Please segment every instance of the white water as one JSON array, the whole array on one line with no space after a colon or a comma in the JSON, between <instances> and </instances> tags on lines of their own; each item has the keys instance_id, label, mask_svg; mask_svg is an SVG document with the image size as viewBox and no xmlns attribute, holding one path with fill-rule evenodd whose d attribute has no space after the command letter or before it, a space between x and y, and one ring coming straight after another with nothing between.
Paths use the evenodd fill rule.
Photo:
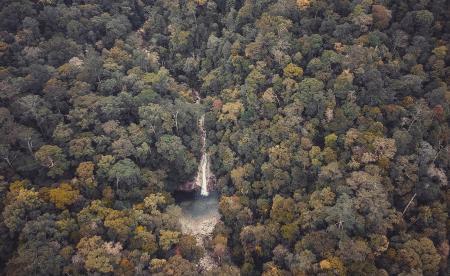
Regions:
<instances>
[{"instance_id":1,"label":"white water","mask_svg":"<svg viewBox=\"0 0 450 276\"><path fill-rule=\"evenodd\" d=\"M205 242L211 239L215 226L220 220L220 215L218 211L218 199L215 193L209 196L208 185L213 178L214 177L210 169L209 158L207 151L206 140L206 133L204 125L205 115L203 114L199 119L198 124L201 140L201 154L202 154L195 181L195 185L201 187L200 197L197 197L193 200L185 201L179 204L183 211L183 215L180 219L180 223L182 227L182 232L193 235L196 239L198 245L205 249L205 254L199 261L198 266L201 271L210 271L218 266L213 253L210 249L205 248ZM197 103L200 103L200 99L197 93Z\"/></svg>"},{"instance_id":2,"label":"white water","mask_svg":"<svg viewBox=\"0 0 450 276\"><path fill-rule=\"evenodd\" d=\"M205 249L205 254L199 262L198 266L204 271L209 271L212 269L217 267L217 264L213 257L213 253L204 246L206 240L210 240L215 226L220 219L220 215L218 211L218 199L215 193L209 196L208 183L214 176L210 170L209 159L206 148L206 132L204 128L204 115L202 115L198 122L200 131L202 145L201 150L202 155L197 174L195 184L201 187L201 198L197 198L180 203L183 214L180 218L180 222L183 233L187 233L192 235L197 239L197 244ZM143 29L142 28L137 32L141 40L140 45L141 49L148 55L151 53L144 47ZM201 98L197 91L193 90L196 104L200 104Z\"/></svg>"},{"instance_id":3,"label":"white water","mask_svg":"<svg viewBox=\"0 0 450 276\"><path fill-rule=\"evenodd\" d=\"M206 132L204 129L204 120L205 115L202 115L200 119L199 120L199 127L201 136L202 150L201 148L202 155L196 179L196 185L200 187L201 187L201 195L203 196L207 196L209 195L208 186L209 181L211 177L211 172L209 164L209 159L208 155L206 151Z\"/></svg>"}]
</instances>

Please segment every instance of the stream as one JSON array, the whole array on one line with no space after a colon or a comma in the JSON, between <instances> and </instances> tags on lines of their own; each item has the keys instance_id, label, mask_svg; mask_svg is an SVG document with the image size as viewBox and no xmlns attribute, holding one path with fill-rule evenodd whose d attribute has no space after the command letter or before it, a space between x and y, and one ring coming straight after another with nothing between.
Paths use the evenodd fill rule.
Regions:
<instances>
[{"instance_id":1,"label":"stream","mask_svg":"<svg viewBox=\"0 0 450 276\"><path fill-rule=\"evenodd\" d=\"M193 183L194 187L192 188L199 187L200 189L200 194L203 196L209 196L209 191L212 187L212 185L215 181L215 177L210 168L210 164L209 157L207 150L207 141L206 139L207 133L205 129L205 114L202 114L198 120L198 127L200 136L201 152L201 157L197 172L197 174ZM195 90L193 90L192 94L195 99L195 104L201 105L201 99L199 93ZM186 184L182 186L191 186Z\"/></svg>"},{"instance_id":2,"label":"stream","mask_svg":"<svg viewBox=\"0 0 450 276\"><path fill-rule=\"evenodd\" d=\"M182 209L182 215L179 220L182 232L193 236L197 239L197 244L205 249L205 254L199 261L198 265L201 271L208 271L218 266L211 251L205 248L205 242L211 239L215 226L220 220L220 215L218 209L218 194L212 191L213 184L216 179L210 168L210 163L209 156L207 152L207 133L205 129L205 114L202 114L198 120L198 125L201 147L201 157L196 176L194 180L181 185L179 191L174 191L174 195L176 202ZM143 52L150 56L149 50L145 47L144 30L141 28L136 32L140 38L140 47ZM192 94L196 104L201 105L201 97L197 91L193 90ZM200 186L200 193L194 188Z\"/></svg>"},{"instance_id":3,"label":"stream","mask_svg":"<svg viewBox=\"0 0 450 276\"><path fill-rule=\"evenodd\" d=\"M218 211L218 194L210 191L215 178L210 168L209 157L207 152L206 135L207 133L204 126L205 116L203 113L198 121L198 126L200 134L201 144L201 158L195 180L195 186L200 187L200 195L195 189L191 192L179 193L175 195L178 204L182 210L182 214L180 221L182 232L193 236L197 239L197 244L205 249L205 253L199 262L199 268L203 271L208 271L218 266L213 257L211 252L205 248L205 241L211 238L215 226L220 219L220 215ZM194 90L193 94L197 104L201 104L201 99L197 91Z\"/></svg>"},{"instance_id":4,"label":"stream","mask_svg":"<svg viewBox=\"0 0 450 276\"><path fill-rule=\"evenodd\" d=\"M204 123L205 115L203 114L199 120L199 127L201 134L201 138L202 150L201 148L202 155L197 174L195 185L201 187L201 196L209 196L209 184L211 180L212 175L209 164L209 157L206 151L206 132L204 129Z\"/></svg>"},{"instance_id":5,"label":"stream","mask_svg":"<svg viewBox=\"0 0 450 276\"><path fill-rule=\"evenodd\" d=\"M216 193L213 192L207 197L198 194L188 199L182 199L182 201L178 203L182 210L182 215L179 221L181 225L181 229L183 233L193 235L196 239L198 245L204 248L205 253L199 261L198 265L201 271L208 271L218 266L212 255L212 252L205 247L205 242L211 238L215 225L220 221L220 215L218 211L218 197Z\"/></svg>"}]
</instances>

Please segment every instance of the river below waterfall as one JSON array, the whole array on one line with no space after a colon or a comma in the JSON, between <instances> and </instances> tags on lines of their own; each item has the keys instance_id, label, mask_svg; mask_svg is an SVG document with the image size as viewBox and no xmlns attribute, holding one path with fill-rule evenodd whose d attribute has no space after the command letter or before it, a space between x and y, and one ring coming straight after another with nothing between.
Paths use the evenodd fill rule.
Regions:
<instances>
[{"instance_id":1,"label":"river below waterfall","mask_svg":"<svg viewBox=\"0 0 450 276\"><path fill-rule=\"evenodd\" d=\"M220 215L218 209L218 196L214 193L210 193L210 195L206 197L197 193L196 195L190 195L185 198L179 195L177 201L182 210L182 215L180 219L181 228L183 233L189 234L195 237L198 245L204 247L205 242L211 238L215 226L220 219ZM217 266L215 261L212 256L212 253L205 248L205 255L200 259L199 266L203 271L207 271Z\"/></svg>"},{"instance_id":2,"label":"river below waterfall","mask_svg":"<svg viewBox=\"0 0 450 276\"><path fill-rule=\"evenodd\" d=\"M215 226L220 220L220 215L218 209L218 196L216 192L212 191L213 185L215 181L215 177L210 168L209 157L207 150L207 133L205 129L205 114L202 114L198 120L198 124L201 148L201 158L195 179L180 186L181 189L179 189L173 193L176 203L182 208L182 214L179 220L182 232L193 236L197 239L197 244L205 249L205 255L200 259L198 265L201 271L208 271L218 266L212 255L212 252L205 248L205 241L211 239ZM141 27L137 32L141 40L140 45L141 49L149 56L150 52L145 46L144 31ZM192 90L192 95L196 104L201 105L201 99L200 95L196 90ZM195 187L195 186L200 187L200 194ZM174 116L176 121L176 113Z\"/></svg>"},{"instance_id":3,"label":"river below waterfall","mask_svg":"<svg viewBox=\"0 0 450 276\"><path fill-rule=\"evenodd\" d=\"M197 239L197 244L205 249L205 254L200 260L198 264L201 271L207 271L212 269L217 266L216 262L212 256L212 252L205 247L205 242L211 238L215 226L221 218L218 209L218 195L214 192L210 191L211 183L214 182L214 176L210 168L209 161L209 157L207 151L207 141L206 137L207 133L205 129L205 114L202 114L198 121L198 124L201 147L201 158L195 180L195 186L200 187L200 195L196 190L186 193L180 193L175 197L182 210L182 214L180 221L182 232L193 236ZM196 104L201 104L201 99L198 93L194 89L193 94L196 99Z\"/></svg>"}]
</instances>

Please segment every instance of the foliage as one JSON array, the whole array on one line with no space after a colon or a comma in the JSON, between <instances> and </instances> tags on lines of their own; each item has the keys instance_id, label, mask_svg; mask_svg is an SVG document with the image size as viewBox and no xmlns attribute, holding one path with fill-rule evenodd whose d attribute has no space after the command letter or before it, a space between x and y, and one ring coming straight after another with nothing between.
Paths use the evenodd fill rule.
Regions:
<instances>
[{"instance_id":1,"label":"foliage","mask_svg":"<svg viewBox=\"0 0 450 276\"><path fill-rule=\"evenodd\" d=\"M450 170L449 146L450 86L449 1L297 0L226 0L117 1L3 0L0 13L0 274L11 275L346 275L448 275L448 182ZM173 195L192 188L204 153L212 173L208 184L218 198L220 218L210 240L200 241L180 228L179 218L183 213ZM210 259L218 266L209 271L197 269Z\"/></svg>"},{"instance_id":2,"label":"foliage","mask_svg":"<svg viewBox=\"0 0 450 276\"><path fill-rule=\"evenodd\" d=\"M64 209L68 206L73 204L74 203L78 200L80 195L78 190L74 190L70 184L66 183L62 183L58 186L60 187L54 188L49 190L49 198L50 200L57 208Z\"/></svg>"}]
</instances>

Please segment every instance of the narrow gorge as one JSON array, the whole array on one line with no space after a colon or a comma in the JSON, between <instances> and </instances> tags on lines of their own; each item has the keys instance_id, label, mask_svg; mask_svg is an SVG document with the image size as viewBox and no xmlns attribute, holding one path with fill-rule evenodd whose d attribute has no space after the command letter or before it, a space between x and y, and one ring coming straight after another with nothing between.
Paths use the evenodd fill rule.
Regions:
<instances>
[{"instance_id":1,"label":"narrow gorge","mask_svg":"<svg viewBox=\"0 0 450 276\"><path fill-rule=\"evenodd\" d=\"M207 132L205 128L205 114L202 114L198 121L198 125L201 148L201 159L198 168L197 174L195 178L194 196L186 199L182 199L179 203L183 215L179 218L183 233L192 235L197 239L197 244L203 248L205 252L204 256L200 260L198 265L202 271L208 271L218 266L217 265L212 253L205 245L211 237L215 226L221 218L218 209L218 199L217 195L213 190L214 176L210 168L209 157L207 149ZM195 89L193 94L196 100L196 104L201 104L201 97ZM196 187L200 188L200 195L199 195Z\"/></svg>"},{"instance_id":2,"label":"narrow gorge","mask_svg":"<svg viewBox=\"0 0 450 276\"><path fill-rule=\"evenodd\" d=\"M182 214L179 219L181 227L182 233L194 236L198 245L204 249L204 254L199 261L197 265L201 271L209 271L219 266L215 259L211 250L206 245L211 239L215 226L220 220L218 201L218 193L214 191L214 183L216 180L210 166L210 158L208 153L207 136L207 131L205 128L205 113L202 113L198 119L197 124L200 140L200 151L201 155L200 160L195 178L179 185L174 194L177 204L181 209ZM144 31L141 27L137 32L139 39L140 48L149 58L151 53L147 48L144 36ZM202 98L196 89L192 89L191 95L194 100L196 105L202 106Z\"/></svg>"}]
</instances>

